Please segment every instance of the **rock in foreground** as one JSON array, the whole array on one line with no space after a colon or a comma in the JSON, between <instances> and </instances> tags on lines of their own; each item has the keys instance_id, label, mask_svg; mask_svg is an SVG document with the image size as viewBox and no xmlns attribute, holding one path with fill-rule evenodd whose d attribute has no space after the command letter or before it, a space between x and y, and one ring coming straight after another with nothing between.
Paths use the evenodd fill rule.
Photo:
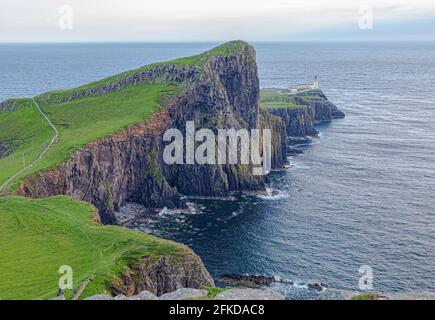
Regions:
<instances>
[{"instance_id":1,"label":"rock in foreground","mask_svg":"<svg viewBox=\"0 0 435 320\"><path fill-rule=\"evenodd\" d=\"M215 299L218 300L285 300L284 296L278 293L268 289L253 289L249 288L247 289L230 289L222 292L217 295Z\"/></svg>"},{"instance_id":2,"label":"rock in foreground","mask_svg":"<svg viewBox=\"0 0 435 320\"><path fill-rule=\"evenodd\" d=\"M198 299L207 297L209 291L205 290L201 290L188 288L182 288L170 293L165 294L160 297L159 296L159 300L187 300Z\"/></svg>"},{"instance_id":3,"label":"rock in foreground","mask_svg":"<svg viewBox=\"0 0 435 320\"><path fill-rule=\"evenodd\" d=\"M170 255L162 256L157 260L144 257L141 262L130 267L117 279L112 284L112 292L115 294L122 294L128 296L137 295L146 290L157 296L172 292L185 287L197 289L204 287L214 287L214 281L206 269L200 258L189 249L185 247L184 251L176 255Z\"/></svg>"},{"instance_id":4,"label":"rock in foreground","mask_svg":"<svg viewBox=\"0 0 435 320\"><path fill-rule=\"evenodd\" d=\"M233 274L231 275L225 275L218 277L217 281L227 285L236 286L242 286L252 288L258 288L262 286L266 286L271 284L275 279L272 277L266 276L244 275L239 275Z\"/></svg>"}]
</instances>

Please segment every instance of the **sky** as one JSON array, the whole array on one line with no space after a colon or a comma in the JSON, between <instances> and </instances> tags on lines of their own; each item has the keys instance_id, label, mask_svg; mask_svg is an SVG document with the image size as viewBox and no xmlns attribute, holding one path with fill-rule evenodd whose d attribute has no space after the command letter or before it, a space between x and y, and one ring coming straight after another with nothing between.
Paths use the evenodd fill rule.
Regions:
<instances>
[{"instance_id":1,"label":"sky","mask_svg":"<svg viewBox=\"0 0 435 320\"><path fill-rule=\"evenodd\" d=\"M243 0L63 0L0 0L0 42L117 42L121 41L166 42L224 41L238 39L250 41L321 41L402 40L435 41L435 0Z\"/></svg>"}]
</instances>

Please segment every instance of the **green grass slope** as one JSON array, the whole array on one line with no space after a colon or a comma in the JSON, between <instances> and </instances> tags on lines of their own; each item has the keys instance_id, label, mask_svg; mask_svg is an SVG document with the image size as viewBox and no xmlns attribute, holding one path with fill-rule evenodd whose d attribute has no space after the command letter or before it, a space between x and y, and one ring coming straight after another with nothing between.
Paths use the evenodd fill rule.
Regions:
<instances>
[{"instance_id":1,"label":"green grass slope","mask_svg":"<svg viewBox=\"0 0 435 320\"><path fill-rule=\"evenodd\" d=\"M72 156L76 150L91 142L115 132L125 127L147 119L155 112L162 108L162 101L166 98L179 92L181 88L180 84L163 83L159 84L146 84L132 87L100 96L83 98L59 104L48 105L40 104L41 108L57 128L59 132L58 141L38 163L10 185L8 190L12 191L19 185L23 178L38 171L54 167L62 163ZM31 163L42 151L50 141L53 134L49 125L42 117L30 99L20 110L0 114L0 140L19 147L8 156L0 160L0 185L12 175L23 168L23 154L26 164Z\"/></svg>"},{"instance_id":2,"label":"green grass slope","mask_svg":"<svg viewBox=\"0 0 435 320\"><path fill-rule=\"evenodd\" d=\"M286 89L265 88L260 90L260 107L264 109L285 108L306 108L306 105L295 104L292 97L298 97L306 100L308 105L310 100L324 100L319 94L321 93L317 90L312 90L295 94L289 97L290 91Z\"/></svg>"},{"instance_id":3,"label":"green grass slope","mask_svg":"<svg viewBox=\"0 0 435 320\"><path fill-rule=\"evenodd\" d=\"M22 101L21 107L16 111L12 112L0 113L0 141L7 144L12 152L6 157L0 159L0 185L2 185L8 178L12 176L26 165L29 164L40 154L50 141L53 134L51 129L46 121L34 106L31 99L27 99Z\"/></svg>"},{"instance_id":4,"label":"green grass slope","mask_svg":"<svg viewBox=\"0 0 435 320\"><path fill-rule=\"evenodd\" d=\"M241 41L233 41L220 46L199 55L153 64L120 74L73 89L52 91L35 98L43 111L54 124L59 132L59 138L57 142L37 165L27 171L7 187L9 192L13 192L22 182L23 178L41 170L52 168L62 163L72 156L74 152L91 142L115 132L125 127L147 119L155 112L162 108L164 100L179 93L184 87L179 83L144 83L117 90L105 95L85 97L62 103L54 102L81 91L92 88L97 88L117 81L131 75L156 66L166 64L180 67L195 66L200 67L213 56L226 56L234 54L246 48L247 44ZM9 142L20 147L11 154L0 160L0 185L4 183L9 177L23 168L23 154L26 164L31 163L40 153L49 142L52 132L49 126L37 111L30 99L23 99L22 107L15 111L0 113L0 142Z\"/></svg>"},{"instance_id":5,"label":"green grass slope","mask_svg":"<svg viewBox=\"0 0 435 320\"><path fill-rule=\"evenodd\" d=\"M60 275L58 271L61 265L70 265L73 270L74 287L76 290L87 277L93 278L82 297L106 292L108 283L128 265L143 256L157 256L183 252L183 246L142 233L114 226L101 226L91 221L96 209L87 203L73 200L67 197L56 197L40 200L31 200L20 197L2 197L0 201L0 299L46 299L56 296Z\"/></svg>"}]
</instances>

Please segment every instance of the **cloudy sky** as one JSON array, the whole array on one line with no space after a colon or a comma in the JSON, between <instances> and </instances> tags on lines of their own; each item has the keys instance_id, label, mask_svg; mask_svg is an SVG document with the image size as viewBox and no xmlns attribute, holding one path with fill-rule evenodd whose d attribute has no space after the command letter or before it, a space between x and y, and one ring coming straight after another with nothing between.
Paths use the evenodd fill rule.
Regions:
<instances>
[{"instance_id":1,"label":"cloudy sky","mask_svg":"<svg viewBox=\"0 0 435 320\"><path fill-rule=\"evenodd\" d=\"M258 0L73 0L0 0L0 42L42 42L135 41L222 41L234 39L242 39L250 41L374 40L428 40L435 41L435 0Z\"/></svg>"}]
</instances>

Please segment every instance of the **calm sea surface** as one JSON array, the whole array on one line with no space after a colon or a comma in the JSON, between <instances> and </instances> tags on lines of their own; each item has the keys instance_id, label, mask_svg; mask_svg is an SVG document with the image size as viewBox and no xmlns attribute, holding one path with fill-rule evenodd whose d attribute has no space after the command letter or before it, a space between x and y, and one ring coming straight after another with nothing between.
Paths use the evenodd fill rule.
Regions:
<instances>
[{"instance_id":1,"label":"calm sea surface","mask_svg":"<svg viewBox=\"0 0 435 320\"><path fill-rule=\"evenodd\" d=\"M319 126L321 137L299 146L306 154L291 159L291 167L285 172L273 173L273 188L281 192L279 196L271 197L240 196L236 201L196 201L194 213L162 213L148 226L153 233L188 244L200 255L213 275L228 273L243 273L273 275L296 280L296 285L274 284L276 288L291 298L313 298L315 294L305 288L309 281L324 282L335 288L357 290L359 276L358 269L363 265L372 266L374 275L374 289L382 291L419 290L435 290L435 43L361 43L357 44L333 43L258 44L257 48L261 85L285 87L311 81L315 75L319 76L322 90L348 115L346 119ZM35 95L48 90L72 87L149 63L198 53L213 46L208 44L71 44L67 45L0 45L0 101L8 98Z\"/></svg>"}]
</instances>

